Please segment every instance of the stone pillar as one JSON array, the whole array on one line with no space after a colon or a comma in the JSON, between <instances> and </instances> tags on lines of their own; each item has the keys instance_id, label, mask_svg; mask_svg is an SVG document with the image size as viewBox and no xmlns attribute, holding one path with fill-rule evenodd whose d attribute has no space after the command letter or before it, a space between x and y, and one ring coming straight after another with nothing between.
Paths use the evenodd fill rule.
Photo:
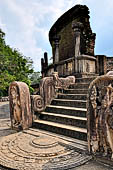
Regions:
<instances>
[{"instance_id":1,"label":"stone pillar","mask_svg":"<svg viewBox=\"0 0 113 170\"><path fill-rule=\"evenodd\" d=\"M73 22L72 24L72 28L74 33L75 45L75 72L78 72L78 70L77 66L78 68L77 63L77 58L81 53L80 49L80 45L81 31L82 27L83 29L83 24L79 22L75 22L77 23Z\"/></svg>"},{"instance_id":2,"label":"stone pillar","mask_svg":"<svg viewBox=\"0 0 113 170\"><path fill-rule=\"evenodd\" d=\"M46 67L48 67L48 55L46 51L44 54L45 66Z\"/></svg>"},{"instance_id":3,"label":"stone pillar","mask_svg":"<svg viewBox=\"0 0 113 170\"><path fill-rule=\"evenodd\" d=\"M41 58L41 68L42 78L44 78L44 60L45 59Z\"/></svg>"},{"instance_id":4,"label":"stone pillar","mask_svg":"<svg viewBox=\"0 0 113 170\"><path fill-rule=\"evenodd\" d=\"M46 75L46 70L48 66L48 55L46 51L44 54L44 58L41 58L41 69L42 77L43 79Z\"/></svg>"},{"instance_id":5,"label":"stone pillar","mask_svg":"<svg viewBox=\"0 0 113 170\"><path fill-rule=\"evenodd\" d=\"M55 36L54 39L55 51L55 55L54 60L55 58L54 62L55 64L59 62L59 46L60 36Z\"/></svg>"}]
</instances>

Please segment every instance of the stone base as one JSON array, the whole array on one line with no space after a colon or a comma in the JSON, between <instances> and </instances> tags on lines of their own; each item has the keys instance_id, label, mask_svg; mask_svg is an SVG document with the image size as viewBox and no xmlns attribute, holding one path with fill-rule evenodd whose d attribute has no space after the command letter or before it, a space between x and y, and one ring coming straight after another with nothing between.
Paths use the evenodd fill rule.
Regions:
<instances>
[{"instance_id":1,"label":"stone base","mask_svg":"<svg viewBox=\"0 0 113 170\"><path fill-rule=\"evenodd\" d=\"M97 77L98 75L99 74L91 73L74 73L74 76L77 78L84 78Z\"/></svg>"},{"instance_id":2,"label":"stone base","mask_svg":"<svg viewBox=\"0 0 113 170\"><path fill-rule=\"evenodd\" d=\"M72 144L70 141L64 140L58 137L54 137L45 133L41 133L41 131L31 129L26 131L14 134L4 137L0 140L0 164L11 169L26 170L32 169L33 170L59 170L70 169L83 164L92 158L92 157L88 155L84 152L85 153L80 153L76 151L76 145L73 141Z\"/></svg>"}]
</instances>

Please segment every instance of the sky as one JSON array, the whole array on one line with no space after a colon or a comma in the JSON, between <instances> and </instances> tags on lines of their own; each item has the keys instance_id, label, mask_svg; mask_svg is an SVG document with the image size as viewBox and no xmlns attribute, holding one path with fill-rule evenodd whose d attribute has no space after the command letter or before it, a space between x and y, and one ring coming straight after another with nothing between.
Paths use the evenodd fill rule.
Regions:
<instances>
[{"instance_id":1,"label":"sky","mask_svg":"<svg viewBox=\"0 0 113 170\"><path fill-rule=\"evenodd\" d=\"M0 0L0 27L2 31L6 33L5 40L6 40L6 44L13 48L15 48L19 51L25 56L30 57L33 61L33 66L35 71L41 71L41 59L43 56L44 52L48 52L49 60L52 55L52 50L49 42L48 35L50 28L61 15L72 7L78 4L85 5L89 6L90 14L90 21L92 30L96 33L96 37L95 54L100 54L109 56L113 56L113 0Z\"/></svg>"}]
</instances>

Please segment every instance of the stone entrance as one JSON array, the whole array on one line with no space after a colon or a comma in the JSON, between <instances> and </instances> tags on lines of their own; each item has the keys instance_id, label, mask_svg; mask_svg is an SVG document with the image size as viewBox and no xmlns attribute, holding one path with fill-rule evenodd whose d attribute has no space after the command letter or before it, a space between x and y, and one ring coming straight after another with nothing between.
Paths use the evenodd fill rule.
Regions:
<instances>
[{"instance_id":1,"label":"stone entrance","mask_svg":"<svg viewBox=\"0 0 113 170\"><path fill-rule=\"evenodd\" d=\"M31 128L29 130L25 130L21 132L16 133L10 129L10 125L9 110L8 103L1 105L0 108L0 119L2 114L4 114L4 123L1 118L0 121L1 125L0 130L0 136L3 135L0 138L0 164L5 167L12 169L25 170L23 169L30 170L28 169L37 170L50 170L56 170L56 169L60 170L73 168L83 164L90 160L92 157L87 155L86 152L87 144L85 145L79 144L77 140L76 141L71 138L67 138L47 132L44 131ZM82 150L78 152L77 148L81 148ZM5 168L0 167L1 169L5 169L6 170ZM3 133L7 131L9 133Z\"/></svg>"}]
</instances>

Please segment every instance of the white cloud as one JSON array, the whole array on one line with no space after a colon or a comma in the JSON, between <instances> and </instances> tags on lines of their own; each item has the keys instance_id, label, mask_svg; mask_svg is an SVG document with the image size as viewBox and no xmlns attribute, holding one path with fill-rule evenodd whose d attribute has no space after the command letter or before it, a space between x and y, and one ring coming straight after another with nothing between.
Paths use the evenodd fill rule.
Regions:
<instances>
[{"instance_id":1,"label":"white cloud","mask_svg":"<svg viewBox=\"0 0 113 170\"><path fill-rule=\"evenodd\" d=\"M6 24L4 23L3 22L1 16L0 19L0 28L4 31L2 32L7 32Z\"/></svg>"},{"instance_id":2,"label":"white cloud","mask_svg":"<svg viewBox=\"0 0 113 170\"><path fill-rule=\"evenodd\" d=\"M113 3L111 0L107 0L99 1L95 2L95 0L56 0L58 1L52 0L30 0L32 1L24 0L0 0L1 5L1 9L5 9L3 13L0 9L0 26L6 34L6 40L8 44L20 50L25 56L29 56L33 59L34 63L35 70L40 70L40 60L42 56L43 58L43 52L47 50L48 49L50 57L51 57L51 51L48 39L48 34L49 30L54 23L62 14L73 6L77 4L84 4L88 5L89 8L91 13L91 26L93 29L93 31L97 33L97 44L101 46L103 42L104 37L107 37L107 30L108 30L110 36L112 31L113 33L113 12L112 14L113 8ZM109 49L105 49L106 52Z\"/></svg>"}]
</instances>

